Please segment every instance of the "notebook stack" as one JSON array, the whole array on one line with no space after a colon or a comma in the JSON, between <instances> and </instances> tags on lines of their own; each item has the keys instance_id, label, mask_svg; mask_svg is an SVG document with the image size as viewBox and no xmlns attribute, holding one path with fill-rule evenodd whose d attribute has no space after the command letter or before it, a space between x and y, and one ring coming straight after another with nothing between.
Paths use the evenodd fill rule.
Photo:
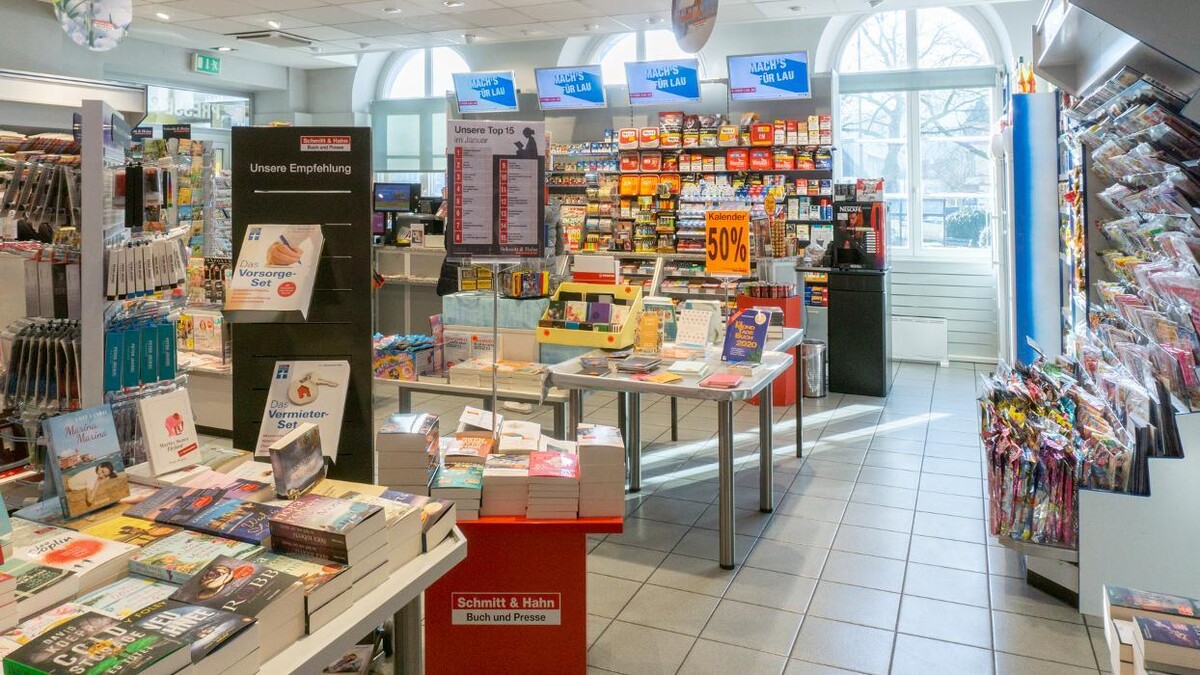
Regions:
<instances>
[{"instance_id":1,"label":"notebook stack","mask_svg":"<svg viewBox=\"0 0 1200 675\"><path fill-rule=\"evenodd\" d=\"M107 539L100 538L50 525L44 525L17 518L14 522L14 558L27 561L35 564L71 572L77 577L78 587L77 592L87 592L106 585L127 574L128 563L132 555L140 550L137 546Z\"/></svg>"},{"instance_id":2,"label":"notebook stack","mask_svg":"<svg viewBox=\"0 0 1200 675\"><path fill-rule=\"evenodd\" d=\"M530 454L529 473L529 494L526 516L531 519L577 519L579 501L579 466L577 456L564 452L538 451Z\"/></svg>"},{"instance_id":3,"label":"notebook stack","mask_svg":"<svg viewBox=\"0 0 1200 675\"><path fill-rule=\"evenodd\" d=\"M413 494L428 495L429 484L437 468L439 457L439 420L437 416L425 414L393 414L381 427L376 438L376 459L378 470L378 483L397 490Z\"/></svg>"},{"instance_id":4,"label":"notebook stack","mask_svg":"<svg viewBox=\"0 0 1200 675\"><path fill-rule=\"evenodd\" d=\"M603 425L579 424L577 448L580 469L579 496L579 517L619 517L624 515L625 503L625 450L623 438L619 429Z\"/></svg>"},{"instance_id":5,"label":"notebook stack","mask_svg":"<svg viewBox=\"0 0 1200 675\"><path fill-rule=\"evenodd\" d=\"M487 456L483 473L482 498L480 514L484 517L499 516L525 516L528 504L529 480L529 456L520 454L502 454L498 453Z\"/></svg>"},{"instance_id":6,"label":"notebook stack","mask_svg":"<svg viewBox=\"0 0 1200 675\"><path fill-rule=\"evenodd\" d=\"M445 463L439 467L430 488L429 495L432 499L452 501L456 506L458 520L478 520L482 504L482 488L484 464L476 461Z\"/></svg>"},{"instance_id":7,"label":"notebook stack","mask_svg":"<svg viewBox=\"0 0 1200 675\"><path fill-rule=\"evenodd\" d=\"M258 650L260 662L269 659L305 635L306 614L303 585L297 577L248 560L219 556L174 592L169 599L180 603L222 610L243 617L255 619L267 630L259 630Z\"/></svg>"},{"instance_id":8,"label":"notebook stack","mask_svg":"<svg viewBox=\"0 0 1200 675\"><path fill-rule=\"evenodd\" d=\"M1200 600L1184 597L1107 585L1104 588L1104 611L1105 631L1114 675L1154 673L1168 673L1178 675L1195 675L1200 673Z\"/></svg>"},{"instance_id":9,"label":"notebook stack","mask_svg":"<svg viewBox=\"0 0 1200 675\"><path fill-rule=\"evenodd\" d=\"M309 493L291 502L271 518L272 545L275 551L287 554L298 553L349 565L354 598L360 597L383 582L389 574L385 515L378 505Z\"/></svg>"}]
</instances>

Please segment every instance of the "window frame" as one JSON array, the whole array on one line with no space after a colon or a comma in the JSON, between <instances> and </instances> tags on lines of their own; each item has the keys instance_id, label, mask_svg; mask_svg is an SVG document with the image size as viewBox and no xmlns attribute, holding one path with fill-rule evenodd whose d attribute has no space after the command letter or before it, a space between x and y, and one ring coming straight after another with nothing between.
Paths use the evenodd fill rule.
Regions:
<instances>
[{"instance_id":1,"label":"window frame","mask_svg":"<svg viewBox=\"0 0 1200 675\"><path fill-rule=\"evenodd\" d=\"M986 65L958 66L943 68L919 67L921 46L918 42L918 11L930 8L895 10L905 12L906 60L910 67L902 69L843 73L838 70L852 40L862 26L873 14L864 15L849 23L841 36L833 55L836 89L832 102L834 118L841 120L841 96L856 94L891 93L903 94L907 110L905 146L906 150L908 246L894 246L888 241L890 255L916 260L923 259L943 260L953 257L982 261L992 259L1000 212L998 176L994 164L991 168L991 189L983 194L991 200L987 223L992 235L988 246L976 248L948 248L924 245L924 196L922 172L921 92L952 89L985 89L989 91L989 119L994 119L1001 105L1002 68L996 55L1001 52L991 31L975 13L944 6L938 9L954 12L973 27L983 43ZM843 166L841 153L835 153L835 176L841 179Z\"/></svg>"}]
</instances>

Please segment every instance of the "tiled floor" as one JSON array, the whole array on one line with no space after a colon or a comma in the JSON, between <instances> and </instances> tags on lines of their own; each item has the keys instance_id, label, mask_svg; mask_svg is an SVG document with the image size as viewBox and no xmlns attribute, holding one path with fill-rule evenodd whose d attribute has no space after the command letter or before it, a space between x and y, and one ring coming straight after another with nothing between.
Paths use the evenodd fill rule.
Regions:
<instances>
[{"instance_id":1,"label":"tiled floor","mask_svg":"<svg viewBox=\"0 0 1200 675\"><path fill-rule=\"evenodd\" d=\"M794 457L794 410L775 409L775 512L758 512L757 409L746 405L735 412L736 444L737 570L722 571L717 563L715 406L680 400L680 441L670 443L668 399L644 399L643 491L628 497L625 533L591 539L588 567L589 661L593 673L715 673L739 675L859 672L969 675L975 673L1071 675L1110 670L1102 629L1088 626L1078 612L1025 585L1020 559L988 538L974 395L983 366L938 367L902 364L888 399L836 395L805 401L803 460ZM414 409L456 419L465 399L414 395ZM586 403L586 420L615 424L614 397L595 393ZM375 406L380 420L395 409L395 395L378 387ZM549 409L537 407L532 415L505 414L538 421L549 431L553 425Z\"/></svg>"}]
</instances>

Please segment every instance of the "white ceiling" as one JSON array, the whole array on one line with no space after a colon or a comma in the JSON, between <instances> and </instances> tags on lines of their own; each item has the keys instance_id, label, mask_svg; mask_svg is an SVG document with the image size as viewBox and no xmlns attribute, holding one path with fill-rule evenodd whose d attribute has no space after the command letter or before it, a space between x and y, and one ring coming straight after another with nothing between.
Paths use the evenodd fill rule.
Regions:
<instances>
[{"instance_id":1,"label":"white ceiling","mask_svg":"<svg viewBox=\"0 0 1200 675\"><path fill-rule=\"evenodd\" d=\"M231 46L248 58L302 67L352 65L354 54L414 47L546 39L669 27L669 0L403 0L134 0L135 21L132 33L139 38L200 49ZM727 23L827 16L873 11L870 0L720 0L718 22ZM281 49L241 43L229 35L274 29L312 41L312 46ZM931 6L976 4L981 0L884 0L875 2L878 10Z\"/></svg>"}]
</instances>

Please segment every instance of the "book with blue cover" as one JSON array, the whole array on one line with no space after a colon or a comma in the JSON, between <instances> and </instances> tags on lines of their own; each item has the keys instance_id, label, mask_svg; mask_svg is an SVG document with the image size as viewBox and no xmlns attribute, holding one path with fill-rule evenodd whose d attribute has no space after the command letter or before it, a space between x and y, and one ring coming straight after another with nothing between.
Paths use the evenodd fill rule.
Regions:
<instances>
[{"instance_id":1,"label":"book with blue cover","mask_svg":"<svg viewBox=\"0 0 1200 675\"><path fill-rule=\"evenodd\" d=\"M210 534L266 547L270 547L270 516L278 512L280 507L238 499L222 499L215 504L201 512L185 524L186 528Z\"/></svg>"},{"instance_id":2,"label":"book with blue cover","mask_svg":"<svg viewBox=\"0 0 1200 675\"><path fill-rule=\"evenodd\" d=\"M736 313L727 326L722 354L722 362L747 363L760 364L765 347L770 318L766 312L752 309L743 309Z\"/></svg>"},{"instance_id":3,"label":"book with blue cover","mask_svg":"<svg viewBox=\"0 0 1200 675\"><path fill-rule=\"evenodd\" d=\"M129 487L111 407L107 404L49 418L41 422L49 445L49 465L52 478L59 495L64 516L69 519L106 507L129 495Z\"/></svg>"}]
</instances>

